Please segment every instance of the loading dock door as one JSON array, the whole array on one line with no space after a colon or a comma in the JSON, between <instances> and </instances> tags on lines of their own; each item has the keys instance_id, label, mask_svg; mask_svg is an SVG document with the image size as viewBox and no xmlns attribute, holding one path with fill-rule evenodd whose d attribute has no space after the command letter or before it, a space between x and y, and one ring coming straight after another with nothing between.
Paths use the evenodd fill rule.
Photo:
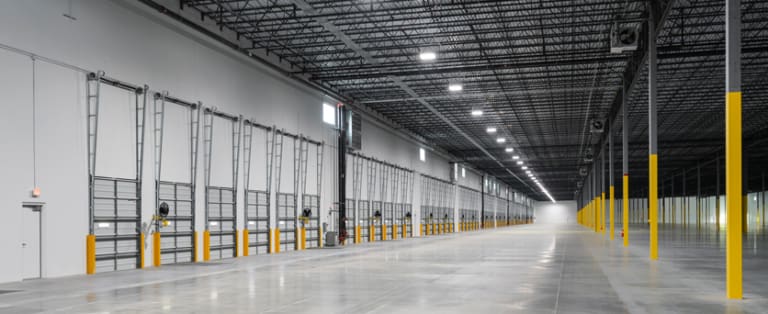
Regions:
<instances>
[{"instance_id":1,"label":"loading dock door","mask_svg":"<svg viewBox=\"0 0 768 314\"><path fill-rule=\"evenodd\" d=\"M269 208L268 195L266 191L248 190L250 191L246 191L247 203L247 225L249 242L248 243L249 247L257 254L261 254L268 253L269 249Z\"/></svg>"},{"instance_id":2,"label":"loading dock door","mask_svg":"<svg viewBox=\"0 0 768 314\"><path fill-rule=\"evenodd\" d=\"M208 201L207 205L209 230L210 234L210 255L211 259L231 258L236 256L236 239L237 235L235 221L236 214L235 213L235 193L233 189L220 187L207 187Z\"/></svg>"},{"instance_id":3,"label":"loading dock door","mask_svg":"<svg viewBox=\"0 0 768 314\"><path fill-rule=\"evenodd\" d=\"M297 218L295 210L296 210L296 199L295 194L289 193L277 193L277 222L280 233L280 251L291 251L295 250L296 240L296 234Z\"/></svg>"},{"instance_id":4,"label":"loading dock door","mask_svg":"<svg viewBox=\"0 0 768 314\"><path fill-rule=\"evenodd\" d=\"M194 199L194 194L192 185L188 184L169 182L159 182L158 193L158 201L168 203L172 209L167 217L168 225L161 228L161 263L164 264L188 262L193 262L194 246L194 209L193 205Z\"/></svg>"},{"instance_id":5,"label":"loading dock door","mask_svg":"<svg viewBox=\"0 0 768 314\"><path fill-rule=\"evenodd\" d=\"M361 242L369 242L369 226L373 223L370 219L370 202L367 200L362 200L358 202L359 209L358 210L359 219L357 221L361 227L360 229L361 233Z\"/></svg>"}]
</instances>

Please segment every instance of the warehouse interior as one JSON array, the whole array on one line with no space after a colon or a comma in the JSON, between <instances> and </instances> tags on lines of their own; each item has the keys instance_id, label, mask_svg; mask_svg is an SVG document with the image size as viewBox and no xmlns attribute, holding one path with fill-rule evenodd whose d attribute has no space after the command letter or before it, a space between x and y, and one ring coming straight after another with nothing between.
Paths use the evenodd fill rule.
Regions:
<instances>
[{"instance_id":1,"label":"warehouse interior","mask_svg":"<svg viewBox=\"0 0 768 314\"><path fill-rule=\"evenodd\" d=\"M725 313L765 313L768 291L765 172L768 164L768 0L523 0L519 1L379 0L90 0L0 1L0 88L2 95L0 174L0 247L7 257L0 261L0 313Z\"/></svg>"}]
</instances>

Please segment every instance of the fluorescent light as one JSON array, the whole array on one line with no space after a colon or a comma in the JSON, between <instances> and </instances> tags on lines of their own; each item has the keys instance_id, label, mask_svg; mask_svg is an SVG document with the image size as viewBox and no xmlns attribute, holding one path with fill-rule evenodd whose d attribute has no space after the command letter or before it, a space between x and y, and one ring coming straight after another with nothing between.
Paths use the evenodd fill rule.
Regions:
<instances>
[{"instance_id":1,"label":"fluorescent light","mask_svg":"<svg viewBox=\"0 0 768 314\"><path fill-rule=\"evenodd\" d=\"M328 124L332 125L336 125L336 109L334 106L327 103L323 103L323 121Z\"/></svg>"},{"instance_id":2,"label":"fluorescent light","mask_svg":"<svg viewBox=\"0 0 768 314\"><path fill-rule=\"evenodd\" d=\"M419 157L420 161L425 162L426 158L426 154L424 148L419 148Z\"/></svg>"},{"instance_id":3,"label":"fluorescent light","mask_svg":"<svg viewBox=\"0 0 768 314\"><path fill-rule=\"evenodd\" d=\"M463 85L460 83L450 83L448 87L448 90L454 92L462 91L463 89Z\"/></svg>"},{"instance_id":4,"label":"fluorescent light","mask_svg":"<svg viewBox=\"0 0 768 314\"><path fill-rule=\"evenodd\" d=\"M514 148L508 147L504 150L509 153L510 153L514 151Z\"/></svg>"},{"instance_id":5,"label":"fluorescent light","mask_svg":"<svg viewBox=\"0 0 768 314\"><path fill-rule=\"evenodd\" d=\"M514 160L517 160L521 158L519 157L521 156L516 155L512 156L513 161Z\"/></svg>"},{"instance_id":6,"label":"fluorescent light","mask_svg":"<svg viewBox=\"0 0 768 314\"><path fill-rule=\"evenodd\" d=\"M504 138L497 138L496 141L498 143L505 143L506 141L506 139Z\"/></svg>"},{"instance_id":7,"label":"fluorescent light","mask_svg":"<svg viewBox=\"0 0 768 314\"><path fill-rule=\"evenodd\" d=\"M462 178L465 178L466 176L465 168L462 167L461 170L461 174Z\"/></svg>"},{"instance_id":8,"label":"fluorescent light","mask_svg":"<svg viewBox=\"0 0 768 314\"><path fill-rule=\"evenodd\" d=\"M517 161L516 164L519 165L523 165L524 162L522 161Z\"/></svg>"},{"instance_id":9,"label":"fluorescent light","mask_svg":"<svg viewBox=\"0 0 768 314\"><path fill-rule=\"evenodd\" d=\"M522 166L521 168L522 170L526 170L529 168L526 166Z\"/></svg>"},{"instance_id":10,"label":"fluorescent light","mask_svg":"<svg viewBox=\"0 0 768 314\"><path fill-rule=\"evenodd\" d=\"M493 127L489 127L486 129L487 133L492 134L497 132L497 128Z\"/></svg>"},{"instance_id":11,"label":"fluorescent light","mask_svg":"<svg viewBox=\"0 0 768 314\"><path fill-rule=\"evenodd\" d=\"M471 111L471 115L474 116L481 116L483 115L483 111L479 109L474 109Z\"/></svg>"},{"instance_id":12,"label":"fluorescent light","mask_svg":"<svg viewBox=\"0 0 768 314\"><path fill-rule=\"evenodd\" d=\"M432 61L436 60L437 56L437 55L435 52L431 51L422 51L419 56L422 61Z\"/></svg>"},{"instance_id":13,"label":"fluorescent light","mask_svg":"<svg viewBox=\"0 0 768 314\"><path fill-rule=\"evenodd\" d=\"M526 174L532 175L531 171L529 170L524 171L526 172Z\"/></svg>"}]
</instances>

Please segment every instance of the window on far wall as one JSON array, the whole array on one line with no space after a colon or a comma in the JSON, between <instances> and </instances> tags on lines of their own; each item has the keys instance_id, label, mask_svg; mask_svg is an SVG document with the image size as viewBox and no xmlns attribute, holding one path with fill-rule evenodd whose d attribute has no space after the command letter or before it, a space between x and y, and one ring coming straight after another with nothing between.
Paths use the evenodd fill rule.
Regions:
<instances>
[{"instance_id":1,"label":"window on far wall","mask_svg":"<svg viewBox=\"0 0 768 314\"><path fill-rule=\"evenodd\" d=\"M420 161L425 162L426 160L426 153L424 149L423 148L419 148L419 157Z\"/></svg>"},{"instance_id":2,"label":"window on far wall","mask_svg":"<svg viewBox=\"0 0 768 314\"><path fill-rule=\"evenodd\" d=\"M327 103L323 103L323 121L328 124L336 126L336 108L332 105Z\"/></svg>"}]
</instances>

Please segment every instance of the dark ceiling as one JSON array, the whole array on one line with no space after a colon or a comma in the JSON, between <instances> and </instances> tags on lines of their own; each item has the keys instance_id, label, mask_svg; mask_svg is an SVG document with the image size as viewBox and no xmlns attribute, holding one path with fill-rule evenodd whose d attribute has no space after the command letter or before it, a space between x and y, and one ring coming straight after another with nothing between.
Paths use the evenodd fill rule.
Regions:
<instances>
[{"instance_id":1,"label":"dark ceiling","mask_svg":"<svg viewBox=\"0 0 768 314\"><path fill-rule=\"evenodd\" d=\"M302 76L382 115L478 169L488 172L520 191L540 200L547 199L503 149L512 146L556 199L573 199L580 167L592 167L582 159L587 148L597 152L604 139L589 132L590 119L621 119L622 85L628 86L631 186L647 187L647 90L645 55L646 24L652 4L659 13L658 52L660 175L663 185L686 172L689 193L694 190L696 167L701 166L705 190L713 188L715 158L722 154L724 141L724 1L691 0L669 1L615 0L427 1L371 0L322 1L312 0L255 0L249 1L185 0L181 7L198 9L203 20L211 21L254 43L247 51L279 56L295 76ZM768 1L743 0L744 147L749 156L748 173L754 187L759 183L768 153L763 140L768 134ZM610 54L609 32L613 24L641 26L641 48L636 52ZM620 176L621 122L615 125L616 173ZM419 51L432 48L439 52L436 62L419 61ZM485 129L492 126L509 142L500 145ZM462 81L464 89L456 94L446 90L450 81ZM483 117L470 116L472 107L484 109Z\"/></svg>"}]
</instances>

